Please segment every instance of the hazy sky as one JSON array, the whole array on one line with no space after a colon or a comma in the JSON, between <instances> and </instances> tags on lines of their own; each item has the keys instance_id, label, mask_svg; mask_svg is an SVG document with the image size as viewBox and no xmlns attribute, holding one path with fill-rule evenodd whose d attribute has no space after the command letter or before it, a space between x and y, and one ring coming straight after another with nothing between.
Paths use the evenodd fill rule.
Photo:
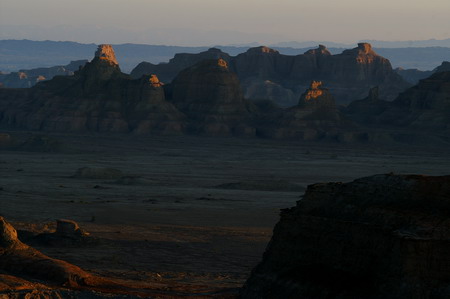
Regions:
<instances>
[{"instance_id":1,"label":"hazy sky","mask_svg":"<svg viewBox=\"0 0 450 299\"><path fill-rule=\"evenodd\" d=\"M365 39L388 40L417 40L434 38L443 39L450 37L450 0L313 0L309 1L289 0L154 0L0 0L0 39L6 38L44 40L69 40L81 42L108 43L139 43L185 45L206 45L256 42L267 44L285 41L330 41L350 43Z\"/></svg>"}]
</instances>

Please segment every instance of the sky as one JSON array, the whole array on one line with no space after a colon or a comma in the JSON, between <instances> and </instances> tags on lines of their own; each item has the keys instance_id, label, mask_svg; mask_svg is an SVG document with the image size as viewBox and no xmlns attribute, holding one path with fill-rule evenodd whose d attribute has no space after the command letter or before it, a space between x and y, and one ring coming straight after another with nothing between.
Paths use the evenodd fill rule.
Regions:
<instances>
[{"instance_id":1,"label":"sky","mask_svg":"<svg viewBox=\"0 0 450 299\"><path fill-rule=\"evenodd\" d=\"M0 0L0 39L62 40L89 43L138 43L188 46L242 44L252 43L269 44L290 41L328 41L346 43L354 43L361 40L377 40L396 41L450 38L450 0L312 0L308 1L298 0L112 0Z\"/></svg>"}]
</instances>

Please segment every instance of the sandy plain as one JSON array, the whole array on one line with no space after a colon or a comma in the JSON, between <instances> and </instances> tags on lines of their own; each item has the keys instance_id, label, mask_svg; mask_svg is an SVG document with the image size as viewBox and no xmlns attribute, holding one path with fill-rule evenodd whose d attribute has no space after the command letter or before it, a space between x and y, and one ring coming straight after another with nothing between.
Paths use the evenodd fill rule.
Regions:
<instances>
[{"instance_id":1,"label":"sandy plain","mask_svg":"<svg viewBox=\"0 0 450 299\"><path fill-rule=\"evenodd\" d=\"M308 184L320 182L350 181L359 177L388 172L411 174L439 175L450 174L450 147L405 145L400 143L387 145L363 144L312 143L258 139L197 137L189 136L139 136L100 134L47 134L51 139L59 142L61 146L49 152L31 148L18 150L0 150L0 214L14 224L16 228L37 233L54 231L56 218L74 219L96 242L67 246L34 246L51 257L65 260L91 272L124 281L143 284L164 297L235 297L253 267L260 261L281 209L294 206ZM83 167L109 167L122 171L125 177L112 179L75 178L76 170ZM9 133L20 143L34 133L14 131Z\"/></svg>"}]
</instances>

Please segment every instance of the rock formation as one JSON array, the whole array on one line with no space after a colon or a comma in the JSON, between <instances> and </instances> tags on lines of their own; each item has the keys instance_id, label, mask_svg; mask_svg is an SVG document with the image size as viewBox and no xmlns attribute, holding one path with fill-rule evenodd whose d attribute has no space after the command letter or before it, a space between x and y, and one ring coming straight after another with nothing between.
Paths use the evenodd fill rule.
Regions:
<instances>
[{"instance_id":1,"label":"rock formation","mask_svg":"<svg viewBox=\"0 0 450 299\"><path fill-rule=\"evenodd\" d=\"M351 299L367 298L376 299L403 298L442 299L450 297L450 197L450 176L434 177L411 175L397 175L390 174L370 176L347 183L327 183L310 185L295 207L283 210L261 263L253 270L241 293L241 298L346 298Z\"/></svg>"},{"instance_id":2,"label":"rock formation","mask_svg":"<svg viewBox=\"0 0 450 299\"><path fill-rule=\"evenodd\" d=\"M408 126L413 128L450 130L450 72L439 72L426 79L422 80L415 86L410 88L401 94L390 104L388 109L379 116L379 123L388 123L400 126Z\"/></svg>"},{"instance_id":3,"label":"rock formation","mask_svg":"<svg viewBox=\"0 0 450 299\"><path fill-rule=\"evenodd\" d=\"M95 58L106 61L114 65L118 65L118 63L115 56L115 53L111 45L104 44L100 44L102 45L99 45L95 53Z\"/></svg>"},{"instance_id":4,"label":"rock formation","mask_svg":"<svg viewBox=\"0 0 450 299\"><path fill-rule=\"evenodd\" d=\"M177 110L173 105L166 101L162 84L155 75L145 76L134 81L127 75L121 72L113 51L109 45L100 45L93 60L86 65L72 76L62 77L56 77L51 80L43 82L28 90L14 90L4 89L0 90L0 122L6 125L33 130L70 131L94 131L131 132L142 134L153 132L166 133L179 133L183 131L184 115Z\"/></svg>"},{"instance_id":5,"label":"rock formation","mask_svg":"<svg viewBox=\"0 0 450 299\"><path fill-rule=\"evenodd\" d=\"M0 216L0 298L7 298L134 298L149 298L160 297L162 291L147 287L143 288L138 284L127 281L116 282L110 279L89 273L78 267L67 262L49 257L18 239L18 233L10 223ZM67 220L59 220L56 233L41 234L36 237L53 242L57 239L77 239L86 235L75 222ZM57 247L65 246L63 243L55 243ZM73 243L66 243L67 246L73 246Z\"/></svg>"},{"instance_id":6,"label":"rock formation","mask_svg":"<svg viewBox=\"0 0 450 299\"><path fill-rule=\"evenodd\" d=\"M230 58L231 57L227 54L216 48L211 48L206 51L196 54L181 53L174 56L174 58L170 59L169 63L154 64L147 62L143 62L139 64L132 70L131 75L132 78L137 79L144 75L152 74L156 74L164 82L171 82L182 70L194 65L195 64L204 60L213 59L222 59L229 63Z\"/></svg>"},{"instance_id":7,"label":"rock formation","mask_svg":"<svg viewBox=\"0 0 450 299\"><path fill-rule=\"evenodd\" d=\"M431 130L443 132L450 130L450 72L437 72L428 78L422 80L416 85L408 89L397 97L394 101L390 102L374 99L370 97L363 100L353 102L346 108L346 114L355 121L361 124L375 124L385 126L408 128L413 129Z\"/></svg>"},{"instance_id":8,"label":"rock formation","mask_svg":"<svg viewBox=\"0 0 450 299\"><path fill-rule=\"evenodd\" d=\"M324 88L322 82L318 81L312 81L309 87L301 96L297 106L289 108L274 116L271 114L266 122L273 125L259 130L261 135L274 138L293 138L307 140L316 140L324 138L328 136L337 129L345 125L341 118L340 114L336 107L335 100L327 88Z\"/></svg>"},{"instance_id":9,"label":"rock formation","mask_svg":"<svg viewBox=\"0 0 450 299\"><path fill-rule=\"evenodd\" d=\"M21 70L18 72L14 72L7 74L0 74L0 86L7 88L28 88L33 86L39 82L49 80L56 76L70 76L81 67L87 63L87 60L80 60L76 61L71 61L68 65L64 66L57 66L46 68L39 68L27 70Z\"/></svg>"},{"instance_id":10,"label":"rock formation","mask_svg":"<svg viewBox=\"0 0 450 299\"><path fill-rule=\"evenodd\" d=\"M135 78L145 74L155 73L167 82L171 82L179 71L196 63L201 59L209 58L213 55L217 56L212 58L222 58L228 62L230 70L236 73L241 83L245 97L249 99L273 99L282 107L294 106L300 94L308 87L311 80L319 80L324 82L335 96L338 103L347 103L363 97L369 88L379 85L381 97L391 100L400 92L409 86L400 76L393 71L389 61L375 53L368 43L360 43L357 48L345 51L341 54L333 55L322 44L316 49L309 50L303 54L294 56L284 55L275 50L265 47L256 47L234 57L230 57L226 54L217 50L211 50L198 54L178 54L166 64L155 65L144 63L138 65L132 73Z\"/></svg>"},{"instance_id":11,"label":"rock formation","mask_svg":"<svg viewBox=\"0 0 450 299\"><path fill-rule=\"evenodd\" d=\"M395 70L403 79L412 84L417 84L419 81L428 77L435 73L446 71L450 71L450 62L448 61L443 61L441 65L430 71L423 71L416 69L408 69L396 68Z\"/></svg>"},{"instance_id":12,"label":"rock formation","mask_svg":"<svg viewBox=\"0 0 450 299\"><path fill-rule=\"evenodd\" d=\"M354 121L358 123L365 124L372 124L377 122L376 116L380 114L386 110L389 105L389 102L379 99L379 88L375 87L370 89L369 93L367 97L361 100L357 100L350 103L344 110L347 116L348 116Z\"/></svg>"},{"instance_id":13,"label":"rock formation","mask_svg":"<svg viewBox=\"0 0 450 299\"><path fill-rule=\"evenodd\" d=\"M33 248L21 242L17 236L17 231L0 216L0 269L11 275L26 276L41 280L53 282L61 286L73 287L76 288L86 286L93 286L108 283L102 279L89 274L78 267L63 261L50 258Z\"/></svg>"},{"instance_id":14,"label":"rock formation","mask_svg":"<svg viewBox=\"0 0 450 299\"><path fill-rule=\"evenodd\" d=\"M212 60L205 60L196 64L193 66L182 71L173 81L171 88L172 95L171 100L177 108L187 115L190 121L190 131L212 135L248 134L254 135L254 130L247 124L250 119L251 113L251 104L244 100L238 78L235 74L230 71L225 60L219 58Z\"/></svg>"}]
</instances>

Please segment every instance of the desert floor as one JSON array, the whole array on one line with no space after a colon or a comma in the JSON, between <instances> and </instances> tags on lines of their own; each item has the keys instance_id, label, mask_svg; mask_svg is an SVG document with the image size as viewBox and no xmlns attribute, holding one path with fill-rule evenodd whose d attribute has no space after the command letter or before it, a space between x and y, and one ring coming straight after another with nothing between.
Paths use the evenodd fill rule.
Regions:
<instances>
[{"instance_id":1,"label":"desert floor","mask_svg":"<svg viewBox=\"0 0 450 299\"><path fill-rule=\"evenodd\" d=\"M386 146L356 144L314 143L257 139L192 137L186 136L145 137L101 134L77 135L46 135L60 142L61 148L52 152L35 151L31 148L19 150L0 150L0 214L20 229L36 232L47 232L55 228L55 219L62 218L76 220L97 242L68 246L41 246L35 247L51 257L65 260L91 272L114 278L145 283L168 294L202 296L234 296L261 258L281 209L294 206L309 183L337 181L347 182L360 177L387 172L435 175L450 174L450 148L394 144ZM83 167L108 167L121 170L126 177L121 179L93 179L72 177L78 169ZM27 139L32 133L10 132L18 141Z\"/></svg>"}]
</instances>

